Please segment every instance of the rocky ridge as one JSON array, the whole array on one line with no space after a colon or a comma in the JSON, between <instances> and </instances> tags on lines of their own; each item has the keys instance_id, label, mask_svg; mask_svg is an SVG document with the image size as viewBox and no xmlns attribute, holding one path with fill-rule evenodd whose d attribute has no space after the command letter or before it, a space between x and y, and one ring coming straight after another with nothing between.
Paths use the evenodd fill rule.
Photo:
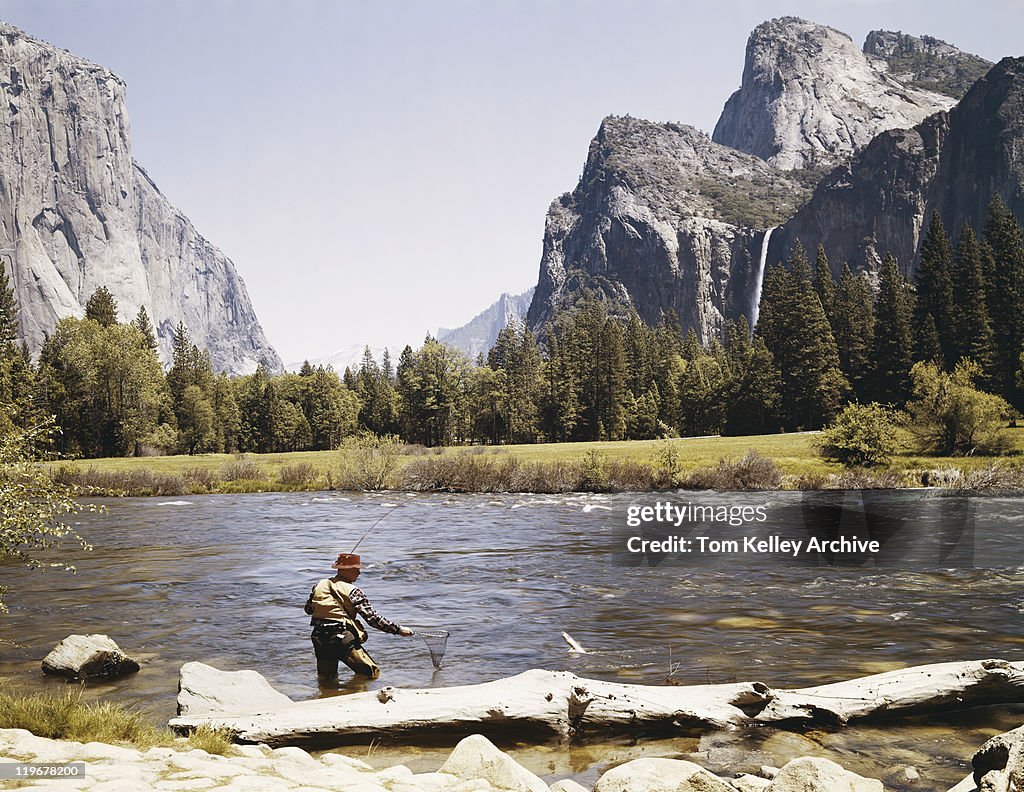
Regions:
<instances>
[{"instance_id":1,"label":"rocky ridge","mask_svg":"<svg viewBox=\"0 0 1024 792\"><path fill-rule=\"evenodd\" d=\"M798 179L779 171L758 158L717 144L692 126L669 123L661 124L628 117L607 117L592 142L584 172L576 189L553 202L547 216L539 282L527 318L531 327L538 330L561 309L572 304L585 288L601 296L620 314L635 309L647 323L657 323L665 311L674 311L686 327L694 327L703 341L719 333L725 321L747 311L762 232L753 229L773 226L794 212L809 191Z\"/></svg>"},{"instance_id":2,"label":"rocky ridge","mask_svg":"<svg viewBox=\"0 0 1024 792\"><path fill-rule=\"evenodd\" d=\"M996 192L1019 218L1024 216L1024 58L1005 58L972 87L952 111L939 113L911 129L886 131L878 136L848 164L833 171L819 184L811 200L771 238L769 261L780 261L798 238L810 250L823 243L835 268L847 260L855 270L874 271L888 252L894 255L905 272L910 272L916 252L932 212L937 210L950 233L957 234L964 223L979 229L984 225L988 203Z\"/></svg>"},{"instance_id":3,"label":"rocky ridge","mask_svg":"<svg viewBox=\"0 0 1024 792\"><path fill-rule=\"evenodd\" d=\"M935 112L951 107L955 99L941 93L914 87L891 77L885 60L867 57L845 33L793 17L785 17L760 24L748 39L741 86L727 101L713 134L713 141L757 156L782 169L830 166L853 154L883 130L913 126Z\"/></svg>"},{"instance_id":4,"label":"rocky ridge","mask_svg":"<svg viewBox=\"0 0 1024 792\"><path fill-rule=\"evenodd\" d=\"M498 334L512 321L520 322L524 321L536 287L532 287L525 292L517 295L503 293L496 302L478 314L466 324L456 328L438 328L437 339L460 350L472 360L481 354L486 355L497 339Z\"/></svg>"},{"instance_id":5,"label":"rocky ridge","mask_svg":"<svg viewBox=\"0 0 1024 792\"><path fill-rule=\"evenodd\" d=\"M182 213L174 208L132 156L124 82L109 70L31 37L15 27L0 22L0 87L6 100L0 103L0 129L6 130L8 144L0 148L0 249L10 269L21 310L21 334L35 352L60 317L84 315L84 304L95 289L106 285L118 301L121 321L130 320L145 305L155 327L162 357L169 359L174 327L182 320L196 344L209 349L215 368L234 373L252 372L260 362L274 372L282 370L281 361L263 334L243 283L231 261L199 233Z\"/></svg>"},{"instance_id":6,"label":"rocky ridge","mask_svg":"<svg viewBox=\"0 0 1024 792\"><path fill-rule=\"evenodd\" d=\"M976 81L985 75L993 64L985 59L963 51L943 41L927 35L918 37L898 32L878 30L870 32L866 38L863 50L867 56L885 61L887 72L890 76L908 86L945 94L957 99L961 98Z\"/></svg>"}]
</instances>

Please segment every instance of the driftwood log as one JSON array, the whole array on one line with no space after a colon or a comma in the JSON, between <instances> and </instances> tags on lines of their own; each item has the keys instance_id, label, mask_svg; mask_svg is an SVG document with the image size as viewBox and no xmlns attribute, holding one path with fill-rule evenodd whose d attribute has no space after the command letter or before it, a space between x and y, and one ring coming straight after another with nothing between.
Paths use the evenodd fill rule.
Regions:
<instances>
[{"instance_id":1,"label":"driftwood log","mask_svg":"<svg viewBox=\"0 0 1024 792\"><path fill-rule=\"evenodd\" d=\"M523 735L547 737L599 732L667 732L690 733L772 722L781 726L812 723L838 725L864 717L942 711L985 704L1024 702L1024 663L989 660L920 666L803 690L774 690L760 682L689 686L657 686L631 685L580 678L570 673L536 670L482 684L435 689L387 689L301 702L290 702L263 681L268 696L253 695L251 680L239 688L235 675L255 672L223 672L195 662L182 667L177 717L169 721L172 728L184 733L204 724L232 729L242 742L263 742L273 745L356 742L381 735L414 735L419 739L449 739L455 735L477 733L494 736ZM231 687L249 690L250 695L224 695Z\"/></svg>"}]
</instances>

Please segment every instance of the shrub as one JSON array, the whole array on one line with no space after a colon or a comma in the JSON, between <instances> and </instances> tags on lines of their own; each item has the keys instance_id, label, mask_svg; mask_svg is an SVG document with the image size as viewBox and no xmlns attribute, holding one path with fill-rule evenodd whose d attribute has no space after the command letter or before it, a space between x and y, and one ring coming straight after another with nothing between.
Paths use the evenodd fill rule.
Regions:
<instances>
[{"instance_id":1,"label":"shrub","mask_svg":"<svg viewBox=\"0 0 1024 792\"><path fill-rule=\"evenodd\" d=\"M972 361L963 358L951 373L942 372L936 364L919 362L911 370L914 398L906 405L911 417L911 429L918 441L921 451L941 455L947 454L970 455L976 453L995 454L1005 452L1010 446L1003 430L1013 411L1009 404L998 396L978 390L974 383L981 372L980 367Z\"/></svg>"},{"instance_id":2,"label":"shrub","mask_svg":"<svg viewBox=\"0 0 1024 792\"><path fill-rule=\"evenodd\" d=\"M755 450L750 450L738 460L722 459L717 466L697 469L682 480L681 487L689 489L705 489L743 491L774 489L780 488L783 476L775 461L759 454Z\"/></svg>"},{"instance_id":3,"label":"shrub","mask_svg":"<svg viewBox=\"0 0 1024 792\"><path fill-rule=\"evenodd\" d=\"M306 463L299 463L282 467L278 476L280 483L287 486L303 487L316 478L316 469L312 464Z\"/></svg>"},{"instance_id":4,"label":"shrub","mask_svg":"<svg viewBox=\"0 0 1024 792\"><path fill-rule=\"evenodd\" d=\"M846 406L834 420L821 434L814 444L824 458L839 462L848 467L870 467L887 463L890 457L898 451L898 443L896 437L897 417L894 411L875 403L864 405L854 403Z\"/></svg>"},{"instance_id":5,"label":"shrub","mask_svg":"<svg viewBox=\"0 0 1024 792\"><path fill-rule=\"evenodd\" d=\"M262 468L259 464L242 456L221 466L219 473L220 478L225 481L259 480L264 477Z\"/></svg>"},{"instance_id":6,"label":"shrub","mask_svg":"<svg viewBox=\"0 0 1024 792\"><path fill-rule=\"evenodd\" d=\"M100 471L91 466L84 471L75 467L62 466L50 474L56 483L78 487L92 496L168 496L193 494L193 488L183 476L172 474L164 474L146 470L118 471Z\"/></svg>"},{"instance_id":7,"label":"shrub","mask_svg":"<svg viewBox=\"0 0 1024 792\"><path fill-rule=\"evenodd\" d=\"M380 437L372 435L346 438L341 447L341 464L336 485L341 490L380 490L394 487L395 474L399 466L399 457L405 452L405 448L396 436L391 435Z\"/></svg>"},{"instance_id":8,"label":"shrub","mask_svg":"<svg viewBox=\"0 0 1024 792\"><path fill-rule=\"evenodd\" d=\"M215 488L219 481L215 471L209 468L199 466L184 469L181 475L189 482L194 484L197 489L209 492Z\"/></svg>"}]
</instances>

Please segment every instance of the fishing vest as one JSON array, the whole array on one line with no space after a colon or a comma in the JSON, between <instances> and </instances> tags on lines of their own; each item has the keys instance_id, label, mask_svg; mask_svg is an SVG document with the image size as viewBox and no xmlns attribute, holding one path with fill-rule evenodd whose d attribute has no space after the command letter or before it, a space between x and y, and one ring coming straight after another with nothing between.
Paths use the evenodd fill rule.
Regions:
<instances>
[{"instance_id":1,"label":"fishing vest","mask_svg":"<svg viewBox=\"0 0 1024 792\"><path fill-rule=\"evenodd\" d=\"M343 622L356 623L357 612L350 599L351 591L356 587L351 583L336 579L323 579L318 582L313 589L311 596L314 618L327 619Z\"/></svg>"}]
</instances>

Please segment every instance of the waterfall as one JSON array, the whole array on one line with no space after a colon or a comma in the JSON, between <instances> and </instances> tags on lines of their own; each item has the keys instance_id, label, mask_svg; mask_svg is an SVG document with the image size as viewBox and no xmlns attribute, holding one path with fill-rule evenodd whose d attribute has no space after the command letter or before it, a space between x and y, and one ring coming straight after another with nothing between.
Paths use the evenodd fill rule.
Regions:
<instances>
[{"instance_id":1,"label":"waterfall","mask_svg":"<svg viewBox=\"0 0 1024 792\"><path fill-rule=\"evenodd\" d=\"M762 242L760 255L752 301L750 315L750 329L753 330L757 323L759 315L759 308L761 296L764 273L769 244L770 237L775 227L766 229Z\"/></svg>"}]
</instances>

